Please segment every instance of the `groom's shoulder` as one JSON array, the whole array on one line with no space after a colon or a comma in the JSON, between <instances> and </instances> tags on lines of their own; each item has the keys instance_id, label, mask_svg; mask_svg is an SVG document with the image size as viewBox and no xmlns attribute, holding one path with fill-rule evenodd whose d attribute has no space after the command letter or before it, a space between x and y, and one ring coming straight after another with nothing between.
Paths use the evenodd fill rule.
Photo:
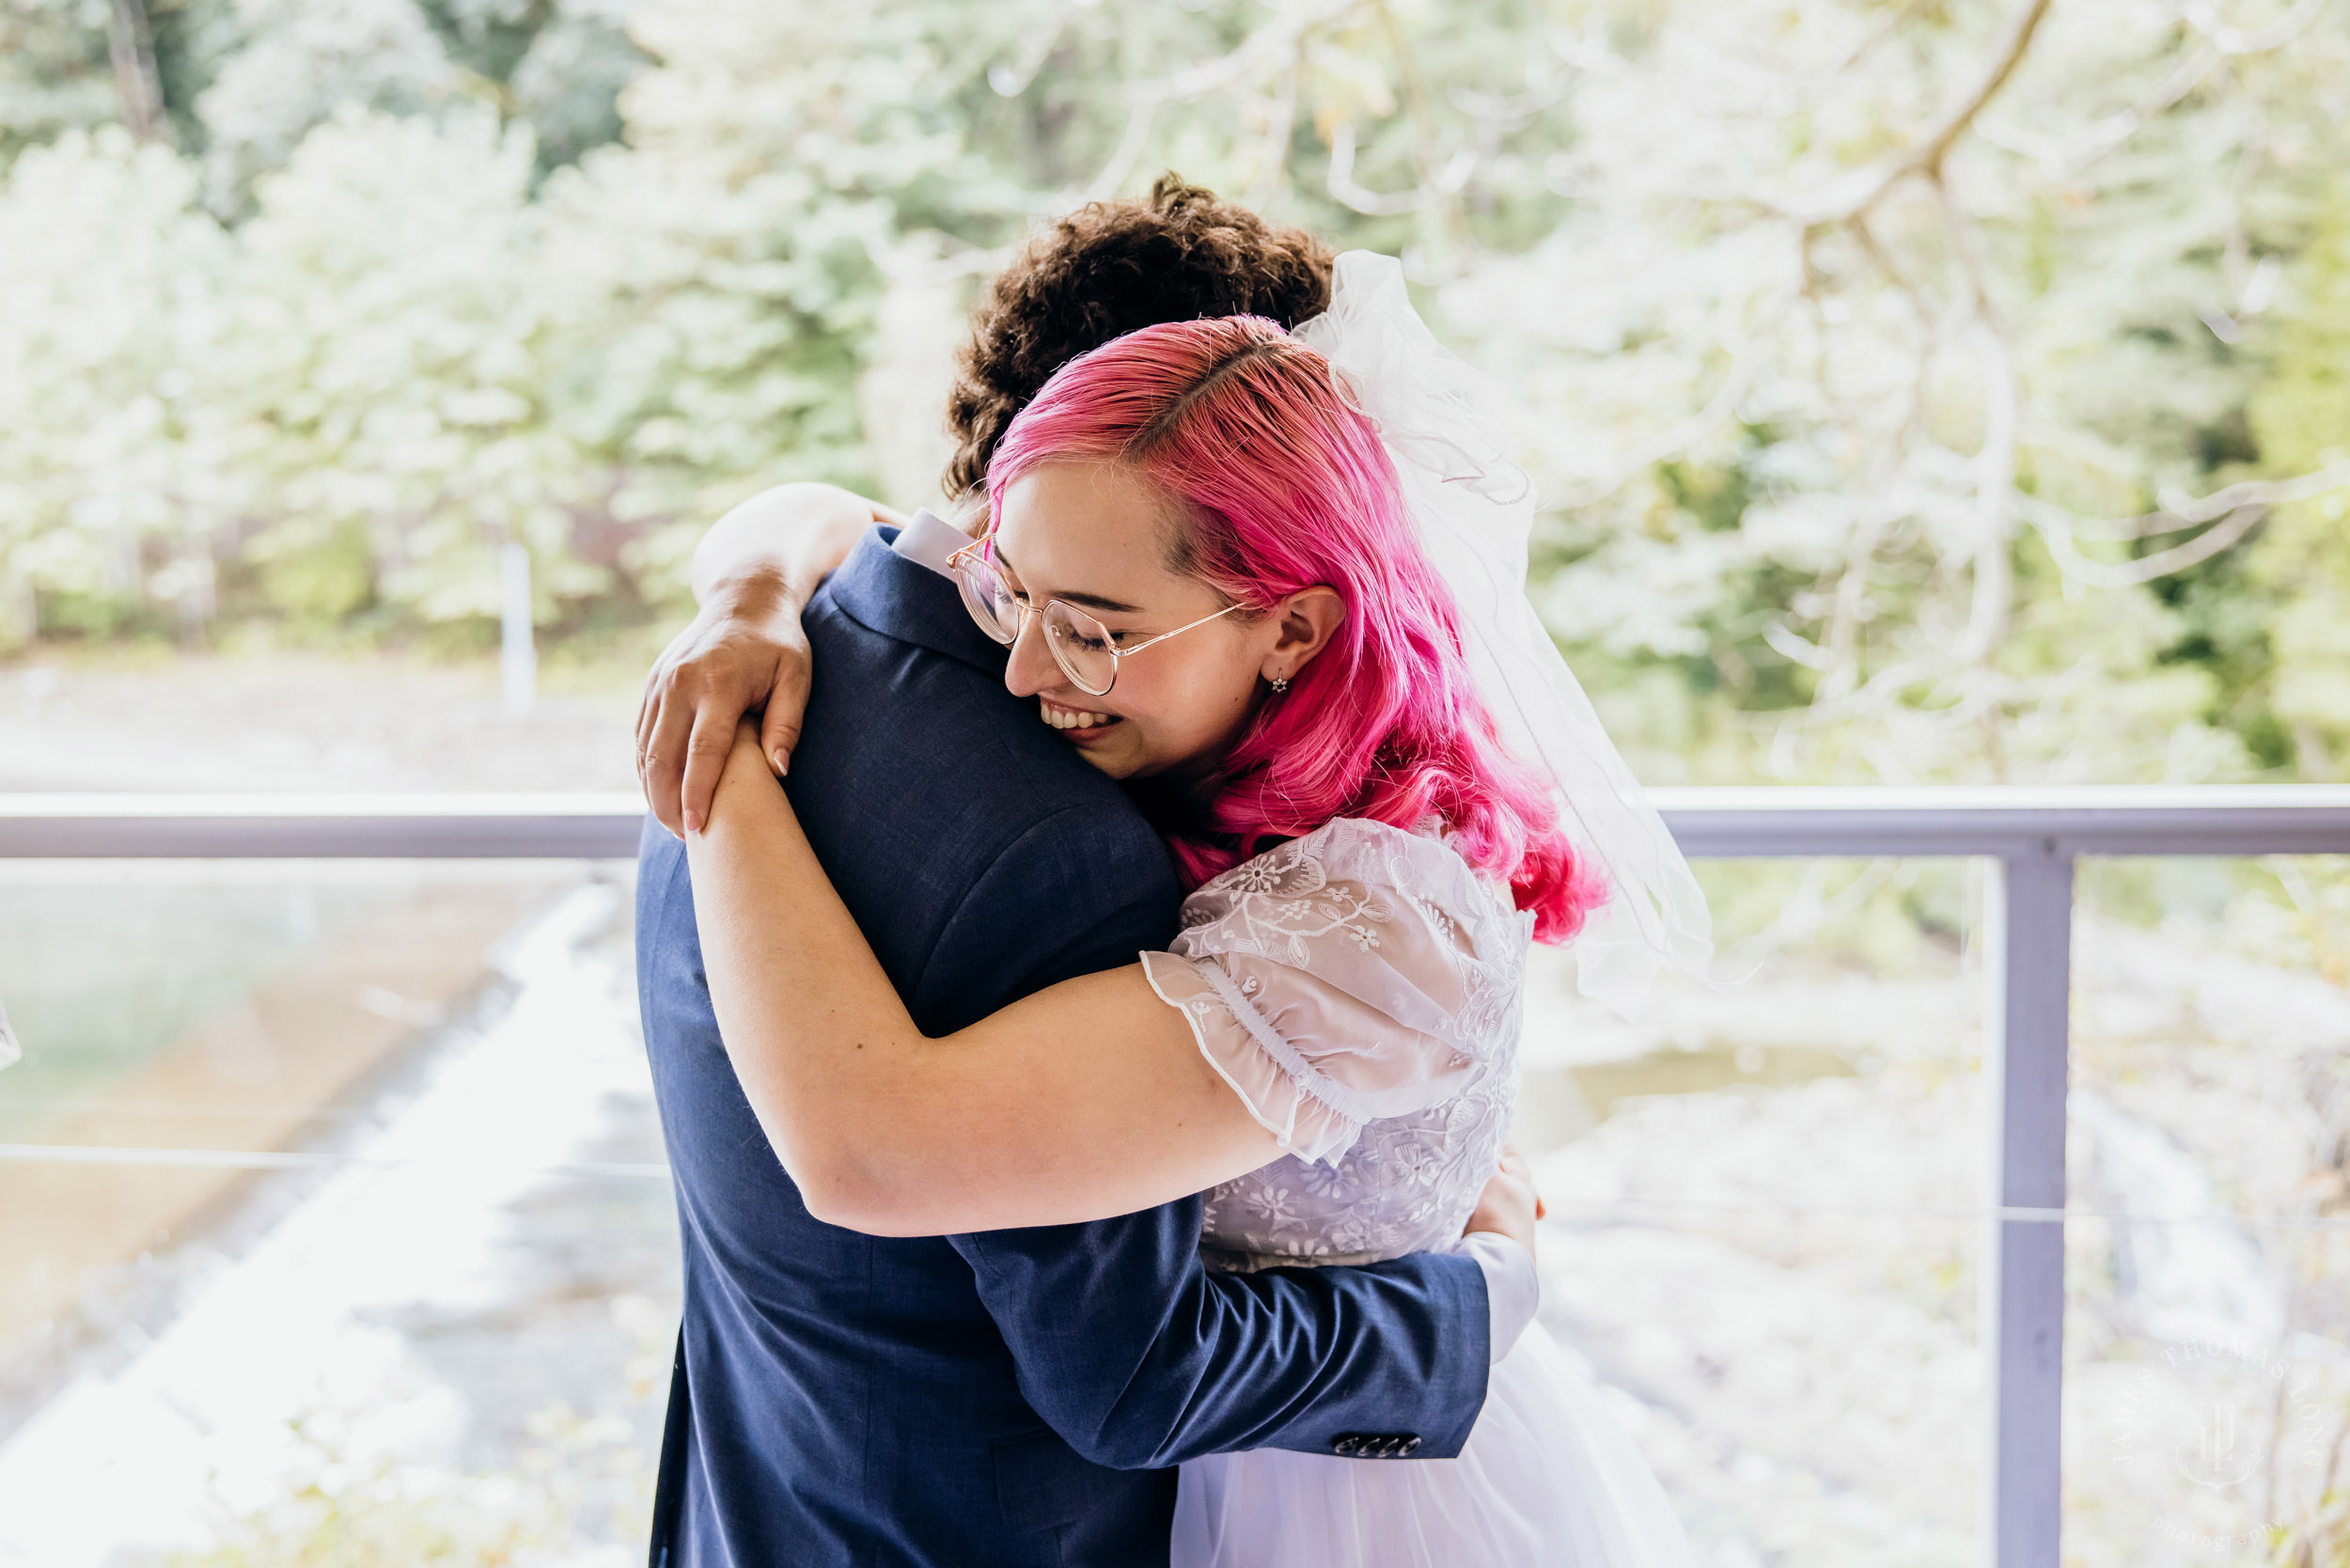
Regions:
<instances>
[{"instance_id":1,"label":"groom's shoulder","mask_svg":"<svg viewBox=\"0 0 2350 1568\"><path fill-rule=\"evenodd\" d=\"M1137 894L1174 902L1178 888L1165 846L1120 787L1077 757L1029 704L1011 698L1003 685L1004 652L975 627L949 581L887 550L875 536L813 599L804 619L812 651L812 686L801 739L793 754L790 790L820 855L838 881L881 874L916 876L925 893L942 895L1010 855L1063 898L1088 904L1096 891L1122 902Z\"/></svg>"},{"instance_id":2,"label":"groom's shoulder","mask_svg":"<svg viewBox=\"0 0 2350 1568\"><path fill-rule=\"evenodd\" d=\"M1036 713L1004 690L1002 651L974 626L950 583L882 550L862 563L883 580L835 577L804 617L813 655L811 691L787 787L813 849L919 1023L932 1031L957 1027L1046 982L1119 964L1172 936L1181 893L1166 847L1120 786L1082 760Z\"/></svg>"},{"instance_id":3,"label":"groom's shoulder","mask_svg":"<svg viewBox=\"0 0 2350 1568\"><path fill-rule=\"evenodd\" d=\"M802 737L794 755L793 790L845 785L869 799L877 794L931 817L969 815L980 802L1000 824L1064 816L1069 825L1158 846L1158 840L1120 787L1083 760L1042 720L1034 704L1014 698L1003 688L1005 651L979 632L948 580L888 550L876 533L814 597L804 619L813 656L812 688ZM803 759L812 774L806 787L801 780Z\"/></svg>"}]
</instances>

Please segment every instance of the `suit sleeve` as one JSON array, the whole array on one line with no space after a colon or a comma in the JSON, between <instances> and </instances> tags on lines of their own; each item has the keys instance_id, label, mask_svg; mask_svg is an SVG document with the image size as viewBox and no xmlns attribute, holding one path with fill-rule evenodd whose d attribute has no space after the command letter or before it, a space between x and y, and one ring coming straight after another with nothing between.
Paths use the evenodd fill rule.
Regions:
<instances>
[{"instance_id":1,"label":"suit sleeve","mask_svg":"<svg viewBox=\"0 0 2350 1568\"><path fill-rule=\"evenodd\" d=\"M1361 1433L1418 1436L1416 1457L1457 1456L1483 1403L1488 1368L1489 1309L1483 1272L1469 1256L1421 1254L1369 1266L1210 1273L1198 1256L1202 1206L1197 1198L1088 1225L986 1232L948 1238L972 1265L981 1297L1010 1346L1027 1402L1080 1454L1122 1469L1159 1466L1213 1452L1269 1447L1326 1453L1340 1435ZM948 923L918 988L948 1027L1064 978L1120 966L1172 936L1179 896L1155 839L1131 844L1125 823L1106 832L1089 815L1066 811L1038 824L1010 845ZM1020 976L974 974L960 949L999 952L1006 923L1021 926L1036 964Z\"/></svg>"}]
</instances>

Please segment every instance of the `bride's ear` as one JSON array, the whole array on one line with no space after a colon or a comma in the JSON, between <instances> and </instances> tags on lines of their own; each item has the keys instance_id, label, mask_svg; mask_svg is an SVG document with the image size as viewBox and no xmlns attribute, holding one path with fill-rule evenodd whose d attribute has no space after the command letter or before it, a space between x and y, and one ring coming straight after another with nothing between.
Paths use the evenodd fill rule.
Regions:
<instances>
[{"instance_id":1,"label":"bride's ear","mask_svg":"<svg viewBox=\"0 0 2350 1568\"><path fill-rule=\"evenodd\" d=\"M1277 632L1260 672L1268 681L1292 679L1324 648L1345 619L1345 603L1335 590L1325 586L1315 586L1288 596L1273 606L1269 618Z\"/></svg>"}]
</instances>

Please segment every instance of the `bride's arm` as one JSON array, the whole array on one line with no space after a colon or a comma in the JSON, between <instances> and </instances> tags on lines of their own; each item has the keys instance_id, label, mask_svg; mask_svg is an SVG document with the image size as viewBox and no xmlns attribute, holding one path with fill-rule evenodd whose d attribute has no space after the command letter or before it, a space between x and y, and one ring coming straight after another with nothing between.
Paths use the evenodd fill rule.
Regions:
<instances>
[{"instance_id":1,"label":"bride's arm","mask_svg":"<svg viewBox=\"0 0 2350 1568\"><path fill-rule=\"evenodd\" d=\"M916 1027L820 865L745 727L726 760L706 830L688 839L696 916L713 1003L736 1075L776 1151L816 1217L874 1234L928 1235L1084 1221L1152 1208L1266 1165L1282 1151L1203 1056L1186 1022L1153 994L1138 964L1052 986L945 1039L928 1040Z\"/></svg>"},{"instance_id":2,"label":"bride's arm","mask_svg":"<svg viewBox=\"0 0 2350 1568\"><path fill-rule=\"evenodd\" d=\"M722 595L728 583L748 575L773 574L796 587L809 587L838 566L866 529L877 522L903 525L905 519L892 509L834 485L802 481L774 486L735 506L713 524L697 545L689 566L689 582L697 604L706 604Z\"/></svg>"}]
</instances>

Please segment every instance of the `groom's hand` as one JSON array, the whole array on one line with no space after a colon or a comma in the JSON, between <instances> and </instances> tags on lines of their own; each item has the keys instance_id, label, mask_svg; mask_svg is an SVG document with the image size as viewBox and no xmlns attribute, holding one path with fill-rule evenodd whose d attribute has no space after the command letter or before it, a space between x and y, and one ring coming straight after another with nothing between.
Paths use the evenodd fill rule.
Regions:
<instances>
[{"instance_id":1,"label":"groom's hand","mask_svg":"<svg viewBox=\"0 0 2350 1568\"><path fill-rule=\"evenodd\" d=\"M1504 1149L1500 1168L1487 1183L1463 1233L1488 1231L1501 1234L1522 1246L1530 1256L1536 1253L1536 1222L1547 1212L1537 1192L1526 1158L1513 1145Z\"/></svg>"},{"instance_id":2,"label":"groom's hand","mask_svg":"<svg viewBox=\"0 0 2350 1568\"><path fill-rule=\"evenodd\" d=\"M681 836L704 824L740 719L760 713L760 751L779 776L797 741L809 690L810 651L799 619L806 594L782 569L762 564L743 569L713 585L695 620L664 650L650 674L636 726L637 767L649 807L666 828Z\"/></svg>"}]
</instances>

